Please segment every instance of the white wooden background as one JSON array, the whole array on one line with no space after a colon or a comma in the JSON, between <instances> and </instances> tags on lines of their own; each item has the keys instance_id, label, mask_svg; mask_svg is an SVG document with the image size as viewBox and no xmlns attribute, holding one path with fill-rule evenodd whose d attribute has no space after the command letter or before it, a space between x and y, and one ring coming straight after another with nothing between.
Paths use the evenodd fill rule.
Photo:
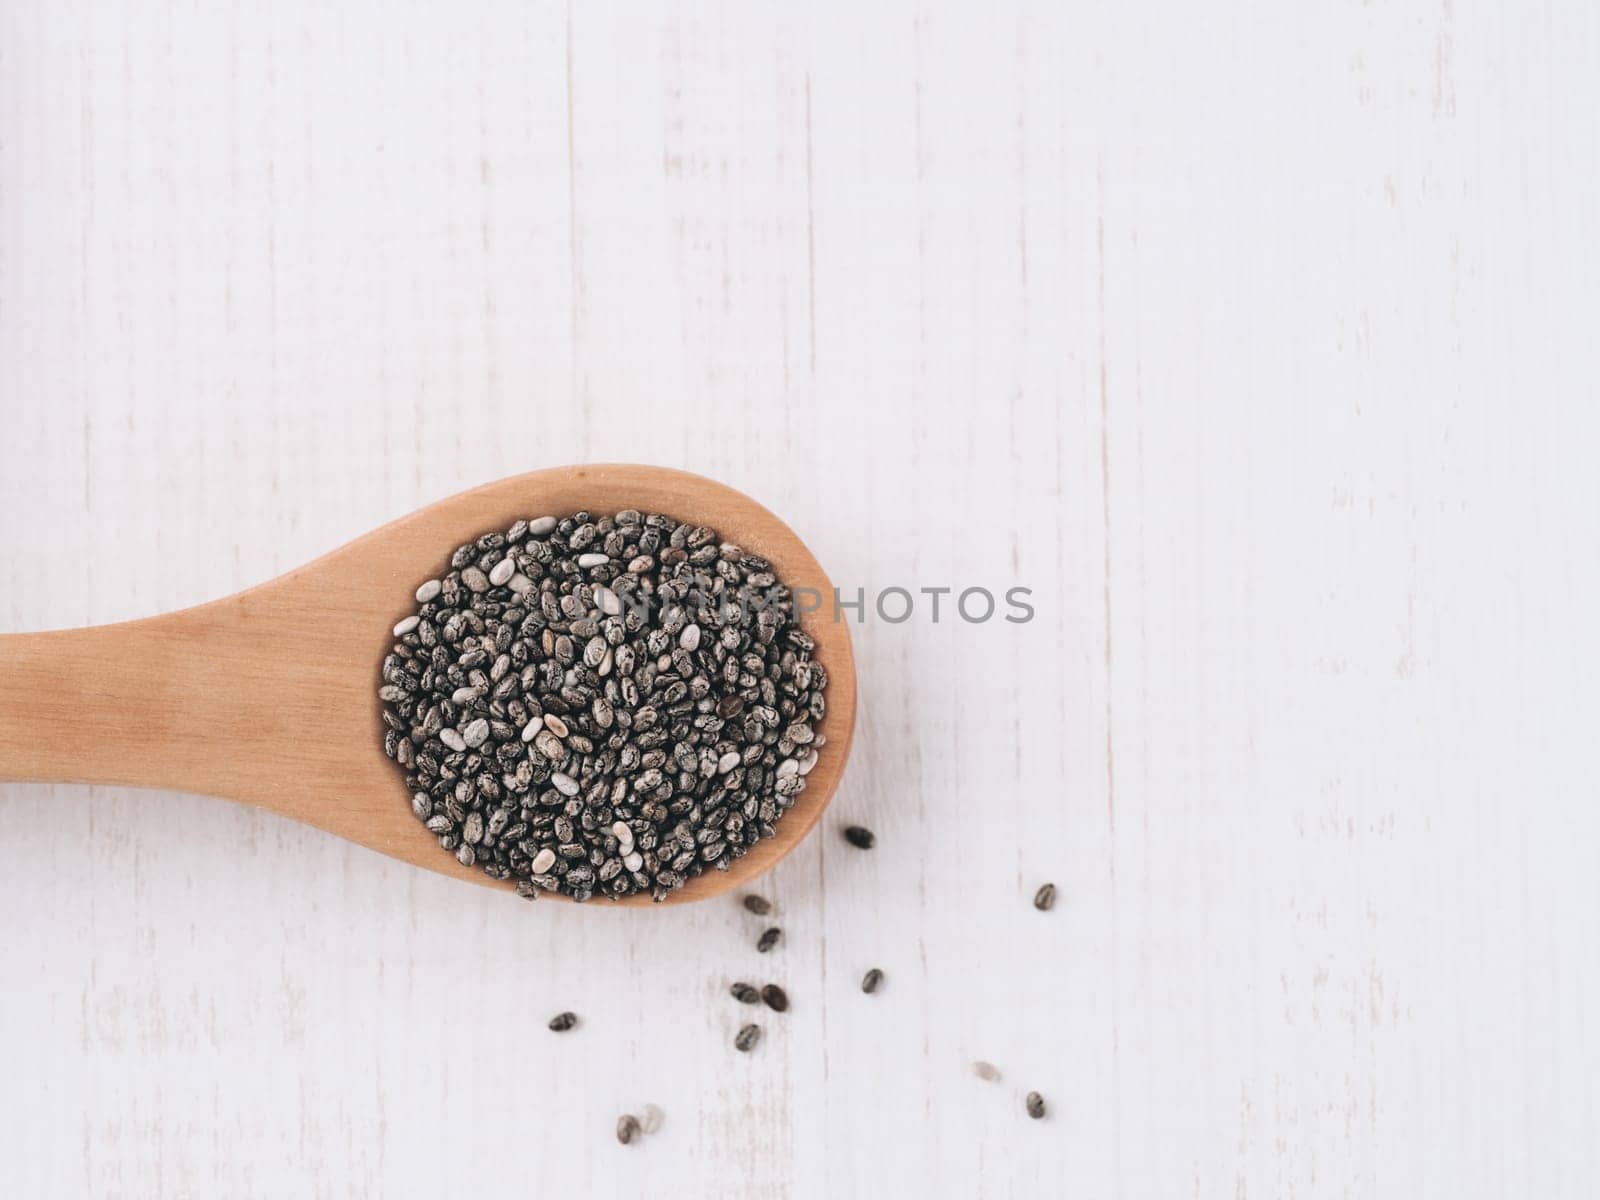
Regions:
<instances>
[{"instance_id":1,"label":"white wooden background","mask_svg":"<svg viewBox=\"0 0 1600 1200\"><path fill-rule=\"evenodd\" d=\"M416 505L509 472L582 460L645 460L714 474L782 512L844 586L1029 585L1039 612L1031 625L864 624L858 749L827 825L769 879L788 939L765 959L750 946L760 924L729 902L647 914L525 904L414 871L280 820L193 796L0 786L0 1191L9 1196L828 1195L1591 1197L1600 1183L1600 806L1596 802L1600 196L1600 23L1586 2L1175 3L106 3L0 0L0 629L122 620L196 602L266 579ZM755 1055L734 1055L730 979L774 977L795 999ZM649 1100L668 1114L660 1134L624 1150L612 1122ZM870 857L838 841L847 817L879 831ZM543 1022L570 1006L584 1027L557 1039ZM1062 888L1051 915L1027 902L1045 878ZM1050 1098L1046 1122L1023 1115L1028 1088ZM878 997L856 990L869 965L890 976ZM1002 1067L999 1085L970 1076L975 1056Z\"/></svg>"}]
</instances>

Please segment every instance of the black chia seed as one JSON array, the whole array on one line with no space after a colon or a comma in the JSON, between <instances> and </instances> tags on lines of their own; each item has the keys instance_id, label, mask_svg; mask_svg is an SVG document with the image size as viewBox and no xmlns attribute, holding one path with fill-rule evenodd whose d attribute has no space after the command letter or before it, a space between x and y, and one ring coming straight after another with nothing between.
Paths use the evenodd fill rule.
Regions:
<instances>
[{"instance_id":1,"label":"black chia seed","mask_svg":"<svg viewBox=\"0 0 1600 1200\"><path fill-rule=\"evenodd\" d=\"M794 603L766 560L720 540L714 530L628 509L613 516L542 517L485 534L455 549L446 572L416 588L416 608L398 623L380 674L384 749L403 773L413 813L459 862L516 884L528 900L548 890L582 900L647 892L658 901L708 869L726 869L774 828L802 791L824 737L813 730L825 715L826 670L810 658L815 643L797 624Z\"/></svg>"},{"instance_id":2,"label":"black chia seed","mask_svg":"<svg viewBox=\"0 0 1600 1200\"><path fill-rule=\"evenodd\" d=\"M849 826L843 831L843 835L850 844L858 849L871 850L875 844L875 836L870 830L860 826Z\"/></svg>"}]
</instances>

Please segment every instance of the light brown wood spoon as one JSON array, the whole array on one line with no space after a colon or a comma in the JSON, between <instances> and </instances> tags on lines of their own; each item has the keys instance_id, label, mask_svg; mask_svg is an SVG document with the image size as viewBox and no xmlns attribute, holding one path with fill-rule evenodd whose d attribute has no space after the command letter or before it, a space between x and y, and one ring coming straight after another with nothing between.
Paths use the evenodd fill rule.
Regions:
<instances>
[{"instance_id":1,"label":"light brown wood spoon","mask_svg":"<svg viewBox=\"0 0 1600 1200\"><path fill-rule=\"evenodd\" d=\"M776 837L761 841L727 871L708 871L669 896L668 903L707 898L745 884L787 854L817 822L837 786L852 743L856 703L855 670L847 623L832 619L832 584L800 539L772 513L734 489L685 472L637 465L592 465L539 471L493 483L425 507L286 575L241 593L180 612L108 626L0 637L0 779L123 785L207 794L269 809L423 868L477 883L510 888L458 863L413 815L401 771L383 754L378 686L394 623L415 609L413 593L420 581L440 575L456 545L521 518L634 508L711 526L723 537L770 560L780 580L793 589L813 588L830 602L800 617L829 676L826 714L818 729L827 740L797 802L776 824ZM648 895L627 897L617 904L650 905Z\"/></svg>"}]
</instances>

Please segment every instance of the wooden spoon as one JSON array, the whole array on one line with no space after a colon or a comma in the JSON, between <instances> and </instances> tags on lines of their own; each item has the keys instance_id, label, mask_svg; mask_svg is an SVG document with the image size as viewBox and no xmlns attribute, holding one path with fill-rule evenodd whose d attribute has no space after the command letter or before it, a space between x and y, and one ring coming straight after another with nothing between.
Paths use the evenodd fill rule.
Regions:
<instances>
[{"instance_id":1,"label":"wooden spoon","mask_svg":"<svg viewBox=\"0 0 1600 1200\"><path fill-rule=\"evenodd\" d=\"M780 580L793 589L812 588L828 602L800 617L829 676L826 716L818 727L827 740L796 804L776 823L776 836L760 842L726 871L708 871L669 896L667 903L711 897L746 883L774 865L815 825L835 791L851 746L856 706L855 670L847 623L832 619L832 584L799 538L771 512L732 488L680 471L638 465L592 465L539 471L493 483L425 507L284 576L241 593L179 612L110 626L0 637L0 779L126 785L209 794L278 812L423 868L490 886L508 887L458 863L415 818L401 772L382 752L378 673L396 622L414 610L413 591L422 580L441 575L455 546L488 530L505 528L518 518L634 508L711 526L722 536L770 560ZM651 905L645 894L617 902Z\"/></svg>"}]
</instances>

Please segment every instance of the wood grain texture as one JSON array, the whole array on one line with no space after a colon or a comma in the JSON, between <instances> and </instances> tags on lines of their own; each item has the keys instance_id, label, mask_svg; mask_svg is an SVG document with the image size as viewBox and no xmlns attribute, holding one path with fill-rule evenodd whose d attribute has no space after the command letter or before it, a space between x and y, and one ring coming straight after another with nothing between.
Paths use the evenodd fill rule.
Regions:
<instances>
[{"instance_id":1,"label":"wood grain texture","mask_svg":"<svg viewBox=\"0 0 1600 1200\"><path fill-rule=\"evenodd\" d=\"M1030 586L1031 623L867 619L854 630L862 703L855 752L828 821L862 820L880 834L871 855L813 836L770 876L786 941L757 956L759 922L729 900L613 921L460 886L279 818L184 794L2 785L7 1086L0 1088L0 1191L20 1195L663 1194L1048 1196L1589 1197L1599 1176L1600 814L1589 751L1600 715L1596 439L1600 26L1577 0L1525 10L1467 0L1356 4L879 3L102 4L0 0L0 628L9 633L134 618L225 596L458 489L545 465L604 460L663 462L721 479L785 517L843 588ZM732 979L782 982L794 1002L754 1055L732 1054ZM626 1150L611 1139L616 1114L649 1101L667 1110L662 1132ZM542 1024L567 1007L585 1024L558 1040ZM1062 890L1049 916L1027 902L1047 877ZM1030 1088L1051 1100L1045 1122L1022 1115ZM881 995L857 991L870 965L888 973ZM970 1076L976 1056L1003 1069L995 1086Z\"/></svg>"},{"instance_id":2,"label":"wood grain texture","mask_svg":"<svg viewBox=\"0 0 1600 1200\"><path fill-rule=\"evenodd\" d=\"M780 519L739 492L692 473L636 464L593 464L551 468L489 483L426 506L280 577L221 600L145 619L83 629L0 636L0 780L115 784L181 789L252 804L452 878L509 889L449 856L411 814L403 779L383 751L378 665L394 642L389 630L415 609L416 584L446 573L451 550L483 533L546 514L619 512L630 507L710 526L723 538L765 558L794 597L801 627L814 639L814 657L829 673L818 760L776 830L723 871L709 871L669 894L662 904L708 899L753 883L813 830L834 794L852 745L856 710L856 683L848 615L835 601L835 588L806 546ZM652 896L638 893L607 905L651 906Z\"/></svg>"}]
</instances>

